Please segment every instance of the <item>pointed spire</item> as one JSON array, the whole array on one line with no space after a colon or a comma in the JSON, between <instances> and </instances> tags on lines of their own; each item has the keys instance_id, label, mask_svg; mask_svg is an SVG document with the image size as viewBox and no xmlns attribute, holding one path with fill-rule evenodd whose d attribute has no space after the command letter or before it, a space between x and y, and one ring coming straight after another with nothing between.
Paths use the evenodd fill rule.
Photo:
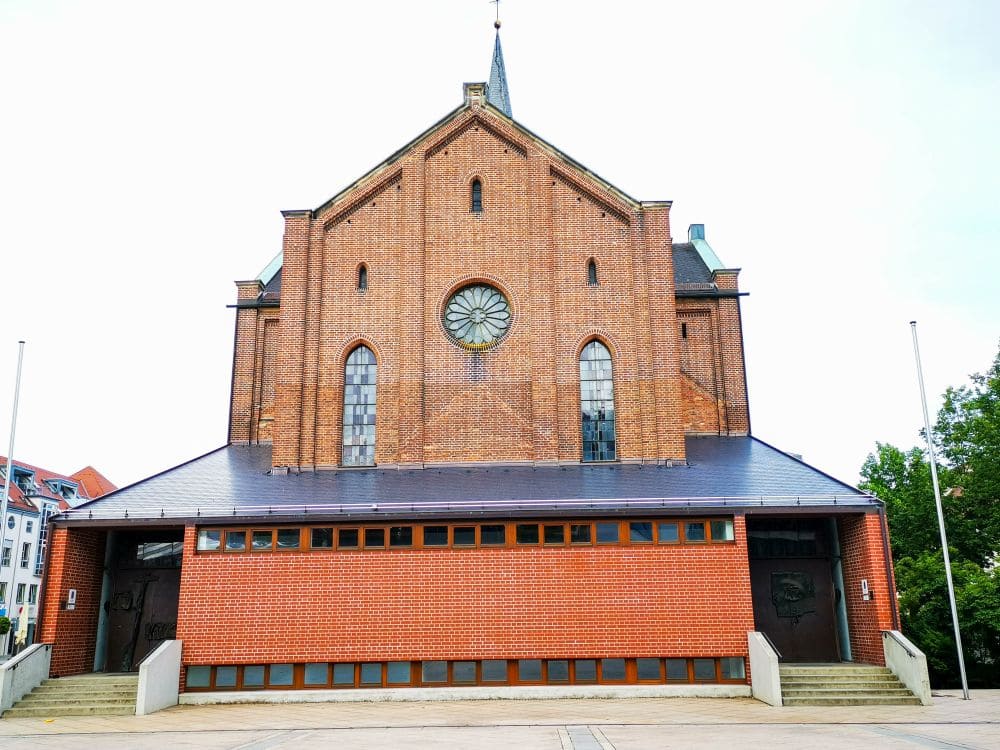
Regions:
<instances>
[{"instance_id":1,"label":"pointed spire","mask_svg":"<svg viewBox=\"0 0 1000 750\"><path fill-rule=\"evenodd\" d=\"M494 25L497 30L493 55L492 64L487 92L487 101L506 115L512 118L509 93L503 57L499 35L500 22L498 19Z\"/></svg>"}]
</instances>

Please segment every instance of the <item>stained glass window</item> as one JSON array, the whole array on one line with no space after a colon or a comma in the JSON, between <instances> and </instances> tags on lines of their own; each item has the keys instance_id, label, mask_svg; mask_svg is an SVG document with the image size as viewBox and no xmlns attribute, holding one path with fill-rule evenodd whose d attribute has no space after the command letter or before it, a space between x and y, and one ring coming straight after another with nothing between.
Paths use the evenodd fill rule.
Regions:
<instances>
[{"instance_id":1,"label":"stained glass window","mask_svg":"<svg viewBox=\"0 0 1000 750\"><path fill-rule=\"evenodd\" d=\"M583 462L616 460L615 425L614 401L611 354L601 342L595 340L586 345L580 355L580 376Z\"/></svg>"},{"instance_id":2,"label":"stained glass window","mask_svg":"<svg viewBox=\"0 0 1000 750\"><path fill-rule=\"evenodd\" d=\"M359 466L374 465L375 458L376 383L377 375L377 364L373 352L363 344L352 351L345 364L342 462L343 466Z\"/></svg>"},{"instance_id":3,"label":"stained glass window","mask_svg":"<svg viewBox=\"0 0 1000 750\"><path fill-rule=\"evenodd\" d=\"M502 293L493 287L481 284L475 284L461 289L448 300L444 313L444 325L449 334L465 347L477 349L488 347L499 341L508 331L511 320L509 303Z\"/></svg>"}]
</instances>

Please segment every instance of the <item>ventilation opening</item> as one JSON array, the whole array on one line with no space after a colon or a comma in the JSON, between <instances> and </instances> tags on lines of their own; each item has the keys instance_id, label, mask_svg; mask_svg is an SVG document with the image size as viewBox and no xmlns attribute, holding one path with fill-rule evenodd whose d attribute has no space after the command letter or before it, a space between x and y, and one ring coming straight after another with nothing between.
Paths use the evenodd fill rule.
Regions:
<instances>
[{"instance_id":1,"label":"ventilation opening","mask_svg":"<svg viewBox=\"0 0 1000 750\"><path fill-rule=\"evenodd\" d=\"M681 336L684 340L688 338L687 325L686 323L681 323Z\"/></svg>"}]
</instances>

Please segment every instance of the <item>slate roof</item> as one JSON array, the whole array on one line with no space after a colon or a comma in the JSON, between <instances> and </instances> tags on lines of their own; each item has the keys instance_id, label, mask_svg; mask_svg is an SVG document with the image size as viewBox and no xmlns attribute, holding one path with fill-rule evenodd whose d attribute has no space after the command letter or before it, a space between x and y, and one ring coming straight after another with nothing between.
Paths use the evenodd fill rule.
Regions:
<instances>
[{"instance_id":1,"label":"slate roof","mask_svg":"<svg viewBox=\"0 0 1000 750\"><path fill-rule=\"evenodd\" d=\"M268 445L229 445L60 515L60 520L91 522L187 519L220 522L290 519L374 519L595 515L694 513L738 507L843 509L857 512L860 507L877 507L879 501L752 437L687 437L688 466L669 466L616 464L549 466L488 466L405 469L324 470L298 474L270 475L271 451Z\"/></svg>"},{"instance_id":2,"label":"slate roof","mask_svg":"<svg viewBox=\"0 0 1000 750\"><path fill-rule=\"evenodd\" d=\"M713 275L701 257L693 243L676 243L672 245L673 253L675 285L679 286L683 284L713 284Z\"/></svg>"}]
</instances>

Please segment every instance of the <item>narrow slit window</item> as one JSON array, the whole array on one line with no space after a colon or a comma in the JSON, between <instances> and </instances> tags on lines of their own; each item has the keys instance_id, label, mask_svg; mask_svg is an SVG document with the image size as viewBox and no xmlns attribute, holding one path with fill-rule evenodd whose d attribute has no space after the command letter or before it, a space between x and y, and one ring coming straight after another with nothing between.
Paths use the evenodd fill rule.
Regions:
<instances>
[{"instance_id":1,"label":"narrow slit window","mask_svg":"<svg viewBox=\"0 0 1000 750\"><path fill-rule=\"evenodd\" d=\"M345 365L343 421L342 465L347 466L371 466L375 464L376 383L377 379L377 364L374 354L368 347L361 345L352 351Z\"/></svg>"},{"instance_id":2,"label":"narrow slit window","mask_svg":"<svg viewBox=\"0 0 1000 750\"><path fill-rule=\"evenodd\" d=\"M482 194L482 185L480 179L474 179L471 185L471 213L482 213L483 209Z\"/></svg>"},{"instance_id":3,"label":"narrow slit window","mask_svg":"<svg viewBox=\"0 0 1000 750\"><path fill-rule=\"evenodd\" d=\"M368 270L366 264L362 264L358 267L357 274L357 290L362 292L367 290L368 286Z\"/></svg>"},{"instance_id":4,"label":"narrow slit window","mask_svg":"<svg viewBox=\"0 0 1000 750\"><path fill-rule=\"evenodd\" d=\"M581 428L582 432L582 461L587 462L616 460L615 416L611 353L601 342L595 340L586 345L580 355Z\"/></svg>"},{"instance_id":5,"label":"narrow slit window","mask_svg":"<svg viewBox=\"0 0 1000 750\"><path fill-rule=\"evenodd\" d=\"M587 266L587 282L589 286L597 286L598 284L597 267L594 259L589 259Z\"/></svg>"}]
</instances>

